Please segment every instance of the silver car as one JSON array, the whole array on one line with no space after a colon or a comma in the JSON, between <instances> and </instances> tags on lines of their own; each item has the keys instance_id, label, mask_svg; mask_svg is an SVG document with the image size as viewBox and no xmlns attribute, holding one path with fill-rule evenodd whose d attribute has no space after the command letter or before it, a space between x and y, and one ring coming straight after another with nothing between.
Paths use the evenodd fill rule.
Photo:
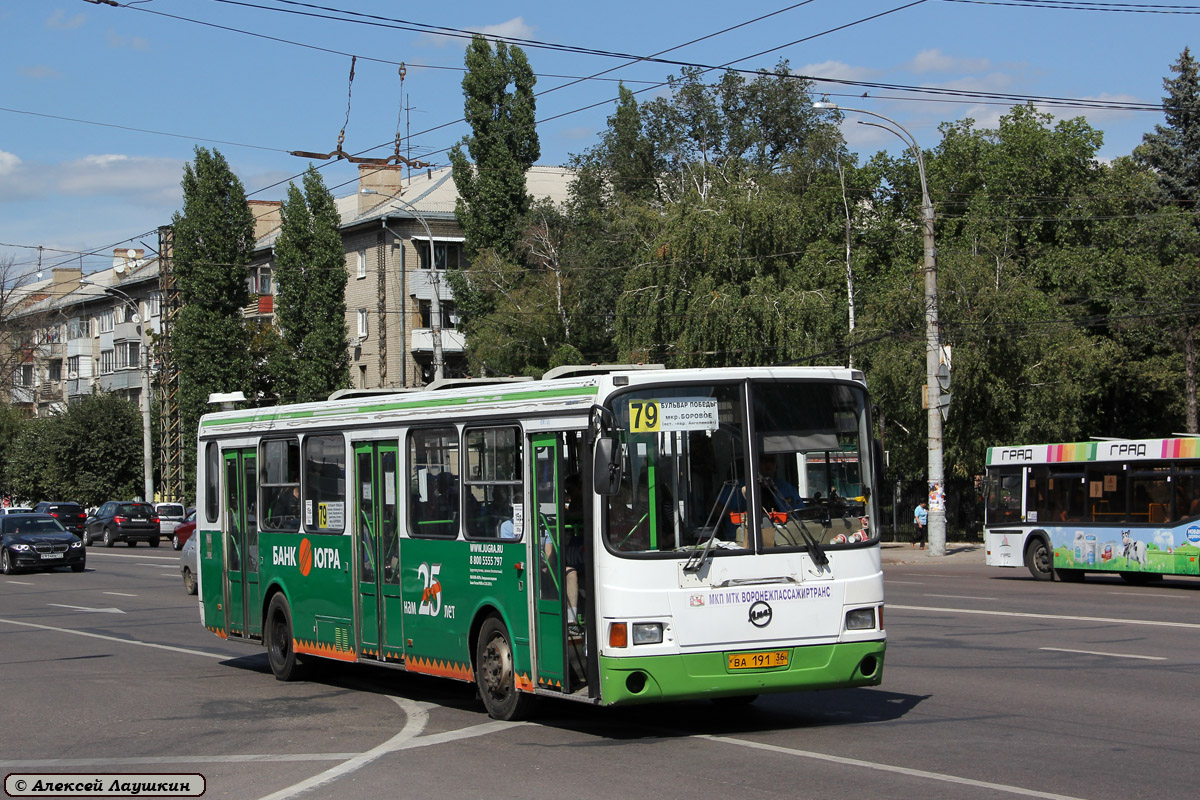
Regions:
<instances>
[{"instance_id":1,"label":"silver car","mask_svg":"<svg viewBox=\"0 0 1200 800\"><path fill-rule=\"evenodd\" d=\"M182 549L179 563L179 567L186 592L190 595L196 595L198 588L197 578L198 572L198 563L197 536L192 536L187 540Z\"/></svg>"}]
</instances>

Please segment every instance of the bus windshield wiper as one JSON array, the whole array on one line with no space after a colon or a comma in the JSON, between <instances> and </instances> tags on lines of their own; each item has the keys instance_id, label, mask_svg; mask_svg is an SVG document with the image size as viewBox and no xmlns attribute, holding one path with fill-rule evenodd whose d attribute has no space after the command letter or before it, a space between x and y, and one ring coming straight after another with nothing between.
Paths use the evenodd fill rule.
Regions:
<instances>
[{"instance_id":1,"label":"bus windshield wiper","mask_svg":"<svg viewBox=\"0 0 1200 800\"><path fill-rule=\"evenodd\" d=\"M723 484L723 488L715 500L705 524L706 528L711 527L711 532L703 547L693 552L683 566L683 572L698 572L709 557L734 494L739 489L736 480L728 480ZM718 511L717 503L724 495L724 502Z\"/></svg>"},{"instance_id":2,"label":"bus windshield wiper","mask_svg":"<svg viewBox=\"0 0 1200 800\"><path fill-rule=\"evenodd\" d=\"M786 502L777 489L773 480L764 477L761 482L769 491L777 508L787 509L789 520L793 520L797 523L796 528L800 533L804 541L806 550L816 566L823 569L828 566L829 560L827 555L816 538L811 535L797 509ZM777 532L788 533L781 524L772 517L765 507L762 511L764 518L770 520Z\"/></svg>"}]
</instances>

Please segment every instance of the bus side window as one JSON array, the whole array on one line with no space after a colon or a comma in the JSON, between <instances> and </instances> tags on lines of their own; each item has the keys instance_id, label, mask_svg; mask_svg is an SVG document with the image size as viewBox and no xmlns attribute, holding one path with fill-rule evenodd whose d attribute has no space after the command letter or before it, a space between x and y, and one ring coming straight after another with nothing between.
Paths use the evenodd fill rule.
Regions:
<instances>
[{"instance_id":1,"label":"bus side window","mask_svg":"<svg viewBox=\"0 0 1200 800\"><path fill-rule=\"evenodd\" d=\"M416 537L456 537L459 529L459 453L457 429L453 427L413 430L409 436L409 475L410 479L409 534Z\"/></svg>"}]
</instances>

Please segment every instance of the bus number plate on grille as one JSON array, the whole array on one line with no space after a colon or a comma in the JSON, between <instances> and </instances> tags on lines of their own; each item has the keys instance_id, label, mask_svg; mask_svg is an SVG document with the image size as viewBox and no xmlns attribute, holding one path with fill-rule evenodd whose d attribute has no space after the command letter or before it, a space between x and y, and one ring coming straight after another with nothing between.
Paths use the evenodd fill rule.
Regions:
<instances>
[{"instance_id":1,"label":"bus number plate on grille","mask_svg":"<svg viewBox=\"0 0 1200 800\"><path fill-rule=\"evenodd\" d=\"M728 669L756 669L788 666L790 652L787 650L728 654Z\"/></svg>"}]
</instances>

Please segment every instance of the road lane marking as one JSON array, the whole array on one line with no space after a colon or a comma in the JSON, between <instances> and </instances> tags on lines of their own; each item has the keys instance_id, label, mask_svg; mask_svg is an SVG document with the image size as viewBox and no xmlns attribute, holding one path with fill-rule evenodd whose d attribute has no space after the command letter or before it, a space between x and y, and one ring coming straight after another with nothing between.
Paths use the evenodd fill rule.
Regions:
<instances>
[{"instance_id":1,"label":"road lane marking","mask_svg":"<svg viewBox=\"0 0 1200 800\"><path fill-rule=\"evenodd\" d=\"M1074 621L1185 628L1190 629L1200 629L1200 623L1191 623L1150 620L1092 617L1067 615L1057 615L987 610L913 606L886 604L887 611L906 611L987 615L1057 621Z\"/></svg>"},{"instance_id":2,"label":"road lane marking","mask_svg":"<svg viewBox=\"0 0 1200 800\"><path fill-rule=\"evenodd\" d=\"M36 584L30 582L10 580L7 580L3 582L7 584L19 585L32 586Z\"/></svg>"},{"instance_id":3,"label":"road lane marking","mask_svg":"<svg viewBox=\"0 0 1200 800\"><path fill-rule=\"evenodd\" d=\"M991 597L967 596L942 594L926 594L923 596L930 597L956 599L990 600L993 601L998 598Z\"/></svg>"},{"instance_id":4,"label":"road lane marking","mask_svg":"<svg viewBox=\"0 0 1200 800\"><path fill-rule=\"evenodd\" d=\"M139 597L135 594L116 592L112 592L106 591L102 594L109 595L127 597Z\"/></svg>"},{"instance_id":5,"label":"road lane marking","mask_svg":"<svg viewBox=\"0 0 1200 800\"><path fill-rule=\"evenodd\" d=\"M158 568L163 569L176 569L178 568L176 564L155 564L141 563L137 566L142 566Z\"/></svg>"},{"instance_id":6,"label":"road lane marking","mask_svg":"<svg viewBox=\"0 0 1200 800\"><path fill-rule=\"evenodd\" d=\"M123 610L114 607L106 608L101 608L69 605L54 603L48 603L49 606L94 613L107 613L126 614Z\"/></svg>"},{"instance_id":7,"label":"road lane marking","mask_svg":"<svg viewBox=\"0 0 1200 800\"><path fill-rule=\"evenodd\" d=\"M1133 659L1152 660L1158 661L1167 660L1165 657L1160 657L1132 654L1124 654L1096 651L1070 649L1049 647L1042 647L1038 650L1069 653Z\"/></svg>"},{"instance_id":8,"label":"road lane marking","mask_svg":"<svg viewBox=\"0 0 1200 800\"><path fill-rule=\"evenodd\" d=\"M37 629L99 639L118 643L145 647L224 660L239 658L235 655L184 648L123 638L90 632L15 620L0 618L0 623L4 623Z\"/></svg>"},{"instance_id":9,"label":"road lane marking","mask_svg":"<svg viewBox=\"0 0 1200 800\"><path fill-rule=\"evenodd\" d=\"M1189 596L1181 593L1172 594L1162 593L1148 593L1140 592L1135 595L1137 597L1156 597L1178 599L1193 599ZM1130 596L1131 589L1117 592L1107 592L1107 594L1116 595Z\"/></svg>"},{"instance_id":10,"label":"road lane marking","mask_svg":"<svg viewBox=\"0 0 1200 800\"><path fill-rule=\"evenodd\" d=\"M170 555L164 556L145 553L98 552L93 548L89 548L89 552L88 557L114 558L123 559L152 559L161 560L178 561L179 555ZM145 548L149 550L152 548Z\"/></svg>"},{"instance_id":11,"label":"road lane marking","mask_svg":"<svg viewBox=\"0 0 1200 800\"><path fill-rule=\"evenodd\" d=\"M1072 796L1032 790L1021 787L976 780L947 774L885 764L756 742L723 736L701 734L695 737L716 742L838 764L954 784L970 786L1005 793L1048 800L1081 800Z\"/></svg>"}]
</instances>

